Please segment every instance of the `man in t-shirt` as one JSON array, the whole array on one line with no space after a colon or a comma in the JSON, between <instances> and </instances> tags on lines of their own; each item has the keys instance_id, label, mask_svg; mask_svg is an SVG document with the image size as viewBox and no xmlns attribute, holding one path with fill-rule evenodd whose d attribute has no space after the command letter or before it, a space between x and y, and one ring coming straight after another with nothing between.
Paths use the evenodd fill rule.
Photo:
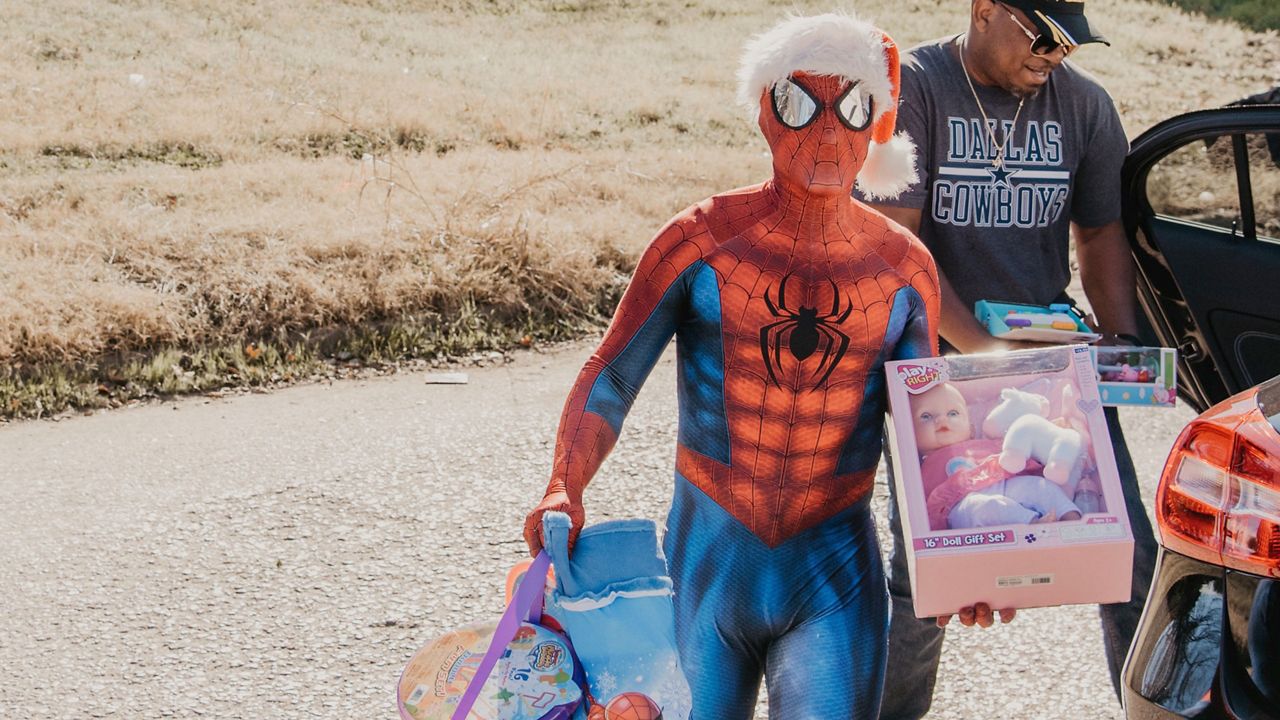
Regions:
<instances>
[{"instance_id":1,"label":"man in t-shirt","mask_svg":"<svg viewBox=\"0 0 1280 720\"><path fill-rule=\"evenodd\" d=\"M1014 347L989 335L973 316L974 302L980 299L1038 304L1069 301L1069 236L1074 233L1078 266L1085 292L1107 341L1136 345L1135 273L1120 218L1120 168L1128 146L1114 103L1097 81L1065 58L1083 43L1106 42L1089 24L1080 0L972 0L969 31L915 47L904 60L898 126L916 140L920 182L894 200L875 207L917 234L937 259L942 295L940 330L944 348L965 353L994 351ZM913 614L899 511L890 502L890 523L893 536L890 582L892 609L888 673L881 718L917 718L928 712L947 618L919 620ZM1133 589L1130 602L1100 606L1105 647L1113 683L1119 693L1119 674L1149 586L1156 551L1154 537L1142 503L1133 466L1114 408L1106 410L1135 541ZM959 614L962 624L988 627L994 622L991 608L980 604ZM1013 611L999 613L1007 623Z\"/></svg>"}]
</instances>

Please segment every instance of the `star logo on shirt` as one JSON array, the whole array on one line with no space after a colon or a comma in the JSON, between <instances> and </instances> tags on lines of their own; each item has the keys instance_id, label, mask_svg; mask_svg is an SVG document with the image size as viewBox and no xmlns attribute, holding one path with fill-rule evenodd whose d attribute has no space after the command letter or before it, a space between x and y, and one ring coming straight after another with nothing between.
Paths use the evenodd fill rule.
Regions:
<instances>
[{"instance_id":1,"label":"star logo on shirt","mask_svg":"<svg viewBox=\"0 0 1280 720\"><path fill-rule=\"evenodd\" d=\"M1002 165L991 167L986 169L991 176L994 184L1010 187L1011 185L1008 179L1020 172L1020 169L1010 169Z\"/></svg>"}]
</instances>

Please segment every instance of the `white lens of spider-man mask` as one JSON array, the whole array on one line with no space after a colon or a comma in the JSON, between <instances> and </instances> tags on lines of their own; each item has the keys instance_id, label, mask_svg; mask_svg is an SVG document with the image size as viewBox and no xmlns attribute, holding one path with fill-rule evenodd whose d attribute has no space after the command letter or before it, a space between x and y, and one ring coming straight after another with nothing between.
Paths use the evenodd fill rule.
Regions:
<instances>
[{"instance_id":1,"label":"white lens of spider-man mask","mask_svg":"<svg viewBox=\"0 0 1280 720\"><path fill-rule=\"evenodd\" d=\"M792 129L799 129L810 123L817 114L818 106L813 97L802 87L788 78L781 79L773 86L772 95L773 107L778 118L784 125Z\"/></svg>"},{"instance_id":2,"label":"white lens of spider-man mask","mask_svg":"<svg viewBox=\"0 0 1280 720\"><path fill-rule=\"evenodd\" d=\"M837 100L836 105L837 113L842 123L851 129L857 131L864 130L869 125L872 115L873 103L871 94L854 84Z\"/></svg>"}]
</instances>

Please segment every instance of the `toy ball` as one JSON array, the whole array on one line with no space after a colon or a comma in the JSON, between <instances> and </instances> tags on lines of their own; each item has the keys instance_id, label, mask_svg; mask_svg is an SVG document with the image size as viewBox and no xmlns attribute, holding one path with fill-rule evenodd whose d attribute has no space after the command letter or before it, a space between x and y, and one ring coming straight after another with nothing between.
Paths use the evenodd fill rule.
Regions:
<instances>
[{"instance_id":1,"label":"toy ball","mask_svg":"<svg viewBox=\"0 0 1280 720\"><path fill-rule=\"evenodd\" d=\"M605 710L605 716L607 720L662 720L662 711L653 700L643 693L639 692L625 692L615 697L607 703Z\"/></svg>"}]
</instances>

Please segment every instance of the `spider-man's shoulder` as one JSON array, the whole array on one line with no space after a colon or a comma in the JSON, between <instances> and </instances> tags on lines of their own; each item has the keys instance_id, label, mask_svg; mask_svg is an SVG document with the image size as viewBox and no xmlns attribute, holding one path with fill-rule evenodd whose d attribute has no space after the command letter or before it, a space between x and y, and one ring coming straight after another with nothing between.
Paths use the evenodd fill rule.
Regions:
<instances>
[{"instance_id":1,"label":"spider-man's shoulder","mask_svg":"<svg viewBox=\"0 0 1280 720\"><path fill-rule=\"evenodd\" d=\"M766 210L766 199L761 192L761 185L756 185L712 196L685 209L672 218L659 232L651 244L651 248L666 253L682 245L694 245L703 257L707 256L720 244L740 233L744 227L757 224Z\"/></svg>"},{"instance_id":2,"label":"spider-man's shoulder","mask_svg":"<svg viewBox=\"0 0 1280 720\"><path fill-rule=\"evenodd\" d=\"M773 198L764 191L764 183L759 183L712 196L695 206L702 223L706 228L713 243L717 246L746 233L752 228L776 213Z\"/></svg>"},{"instance_id":3,"label":"spider-man's shoulder","mask_svg":"<svg viewBox=\"0 0 1280 720\"><path fill-rule=\"evenodd\" d=\"M898 272L917 292L925 302L930 314L936 317L941 296L938 274L934 258L922 242L908 232L903 230L907 240L906 251L897 265Z\"/></svg>"},{"instance_id":4,"label":"spider-man's shoulder","mask_svg":"<svg viewBox=\"0 0 1280 720\"><path fill-rule=\"evenodd\" d=\"M931 254L921 241L896 223L895 240L891 245L897 252L888 258L902 277L926 298L938 293L938 279L935 261Z\"/></svg>"},{"instance_id":5,"label":"spider-man's shoulder","mask_svg":"<svg viewBox=\"0 0 1280 720\"><path fill-rule=\"evenodd\" d=\"M701 204L696 204L682 210L666 223L649 244L649 250L661 252L667 254L678 249L685 251L696 250L701 251L710 250L710 234L707 227L707 220L701 210Z\"/></svg>"},{"instance_id":6,"label":"spider-man's shoulder","mask_svg":"<svg viewBox=\"0 0 1280 720\"><path fill-rule=\"evenodd\" d=\"M896 274L913 287L925 299L930 302L937 297L939 284L935 261L930 252L918 238L903 226L875 210L865 206L864 227L869 235L878 238L877 252L882 259L895 270Z\"/></svg>"},{"instance_id":7,"label":"spider-man's shoulder","mask_svg":"<svg viewBox=\"0 0 1280 720\"><path fill-rule=\"evenodd\" d=\"M933 256L921 241L909 232L899 226L901 247L903 248L903 256L898 267L908 266L914 268L927 269L936 274L935 263Z\"/></svg>"},{"instance_id":8,"label":"spider-man's shoulder","mask_svg":"<svg viewBox=\"0 0 1280 720\"><path fill-rule=\"evenodd\" d=\"M657 270L670 281L699 260L709 255L714 248L714 242L708 229L700 204L695 204L678 213L661 228L645 249L637 265L636 274L649 274Z\"/></svg>"},{"instance_id":9,"label":"spider-man's shoulder","mask_svg":"<svg viewBox=\"0 0 1280 720\"><path fill-rule=\"evenodd\" d=\"M919 239L903 226L873 208L859 203L860 209L864 210L864 229L869 235L880 238L880 255L891 264L900 267L905 264L917 267L933 267L933 259L929 251Z\"/></svg>"}]
</instances>

